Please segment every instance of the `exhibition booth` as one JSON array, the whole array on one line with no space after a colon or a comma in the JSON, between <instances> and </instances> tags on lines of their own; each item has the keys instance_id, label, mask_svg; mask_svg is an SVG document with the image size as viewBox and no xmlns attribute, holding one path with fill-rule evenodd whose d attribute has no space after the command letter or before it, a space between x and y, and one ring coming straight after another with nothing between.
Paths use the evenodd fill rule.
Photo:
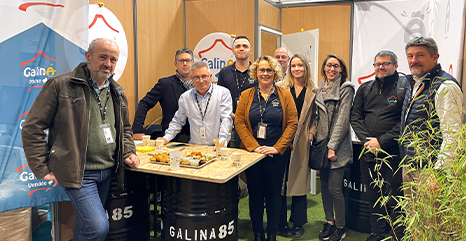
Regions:
<instances>
[{"instance_id":1,"label":"exhibition booth","mask_svg":"<svg viewBox=\"0 0 466 241\"><path fill-rule=\"evenodd\" d=\"M121 56L115 74L117 82L125 88L130 119L132 124L138 103L156 83L158 79L175 73L174 58L176 50L186 48L193 50L196 60L207 61L215 80L219 70L235 61L230 47L235 36L246 35L252 44L251 62L261 55L273 55L278 47L288 47L290 55L300 53L307 57L310 62L312 78L317 85L322 78L320 67L324 58L331 53L339 54L348 65L350 80L357 87L362 83L374 78L373 62L375 54L383 49L395 52L399 60L398 72L409 73L404 46L412 38L420 35L434 38L439 46L440 62L444 70L456 78L465 92L466 79L465 0L334 1L330 0L155 0L107 0L100 3L86 0L33 2L20 0L13 0L0 4L0 51L0 69L4 74L0 81L0 231L5 230L6 240L31 240L33 227L25 224L31 221L31 208L51 204L49 219L53 220L52 235L55 241L72 239L74 223L74 211L62 187L35 178L26 161L21 140L21 129L33 102L45 82L51 77L71 71L79 62L85 61L84 54L91 39L99 37L113 38L120 47ZM238 174L262 159L263 155L243 152L247 158L242 167L228 168L222 167L220 162L202 169L184 170L174 173L165 168L154 168L147 157L139 169L128 171L132 179L126 190L118 190L115 183L110 192L107 208L111 231L108 240L149 240L149 225L151 217L157 219L158 211L150 212L150 193L154 193L151 176L159 176L155 189L163 184L161 215L165 218L160 226L154 221L155 238L159 232L164 240L191 240L187 237L201 237L201 230L212 226L216 231L225 229L224 235L204 240L237 240L238 200L236 195ZM365 188L360 182L359 165L349 165L345 174L344 185L347 211L354 221L347 222L350 229L365 233L370 232L368 212L365 208ZM162 109L158 105L148 112L144 126L159 125ZM311 195L319 194L316 187L316 171L312 170ZM353 134L356 163L361 145ZM10 232L13 225L21 228L19 232ZM199 198L195 192L206 194Z\"/></svg>"}]
</instances>

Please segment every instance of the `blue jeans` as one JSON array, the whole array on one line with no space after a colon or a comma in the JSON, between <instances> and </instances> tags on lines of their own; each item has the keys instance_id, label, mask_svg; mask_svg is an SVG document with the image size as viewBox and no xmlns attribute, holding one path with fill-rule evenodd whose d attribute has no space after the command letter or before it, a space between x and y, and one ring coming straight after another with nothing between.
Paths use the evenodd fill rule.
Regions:
<instances>
[{"instance_id":1,"label":"blue jeans","mask_svg":"<svg viewBox=\"0 0 466 241\"><path fill-rule=\"evenodd\" d=\"M81 188L64 188L71 201L72 205L76 212L76 216L73 241L90 240L94 241L105 240L109 229L109 223L103 206L105 203L114 172L114 168L110 168L103 170L85 170Z\"/></svg>"}]
</instances>

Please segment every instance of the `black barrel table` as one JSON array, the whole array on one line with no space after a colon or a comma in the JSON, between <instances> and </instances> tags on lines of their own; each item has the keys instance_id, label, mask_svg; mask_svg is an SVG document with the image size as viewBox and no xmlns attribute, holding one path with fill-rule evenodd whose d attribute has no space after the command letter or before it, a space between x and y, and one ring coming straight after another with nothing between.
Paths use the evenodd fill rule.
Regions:
<instances>
[{"instance_id":1,"label":"black barrel table","mask_svg":"<svg viewBox=\"0 0 466 241\"><path fill-rule=\"evenodd\" d=\"M232 160L216 160L199 169L183 167L177 170L172 170L169 165L164 165L151 162L150 158L155 152L137 153L142 162L139 167L130 170L158 175L158 180L163 182L161 209L161 234L162 240L211 240L234 241L238 240L237 233L238 211L238 175L266 156L262 154L254 153L239 149L230 148L230 157L233 152L242 152L241 166L233 166ZM203 154L215 153L212 146L189 145L181 149L186 152L199 151Z\"/></svg>"}]
</instances>

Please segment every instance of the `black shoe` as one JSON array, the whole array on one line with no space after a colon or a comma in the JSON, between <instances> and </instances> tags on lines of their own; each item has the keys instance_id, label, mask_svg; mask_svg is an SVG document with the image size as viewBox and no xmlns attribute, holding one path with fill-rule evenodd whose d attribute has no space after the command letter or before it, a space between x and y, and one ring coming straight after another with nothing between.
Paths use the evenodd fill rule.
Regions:
<instances>
[{"instance_id":1,"label":"black shoe","mask_svg":"<svg viewBox=\"0 0 466 241\"><path fill-rule=\"evenodd\" d=\"M371 233L371 235L365 240L368 241L380 241L384 239L385 237L386 236L382 235Z\"/></svg>"},{"instance_id":2,"label":"black shoe","mask_svg":"<svg viewBox=\"0 0 466 241\"><path fill-rule=\"evenodd\" d=\"M304 230L302 226L294 226L292 232L293 232L293 236L296 238L301 238L303 236L304 232Z\"/></svg>"},{"instance_id":3,"label":"black shoe","mask_svg":"<svg viewBox=\"0 0 466 241\"><path fill-rule=\"evenodd\" d=\"M322 231L320 232L319 237L320 240L328 240L330 236L334 231L335 227L336 229L335 225L332 225L328 222L324 224L324 227Z\"/></svg>"},{"instance_id":4,"label":"black shoe","mask_svg":"<svg viewBox=\"0 0 466 241\"><path fill-rule=\"evenodd\" d=\"M267 237L267 241L276 241L277 239L276 238L276 234L268 234Z\"/></svg>"},{"instance_id":5,"label":"black shoe","mask_svg":"<svg viewBox=\"0 0 466 241\"><path fill-rule=\"evenodd\" d=\"M290 229L288 225L287 225L280 227L279 230L280 235L284 237L288 237L293 236L293 232Z\"/></svg>"},{"instance_id":6,"label":"black shoe","mask_svg":"<svg viewBox=\"0 0 466 241\"><path fill-rule=\"evenodd\" d=\"M334 230L334 232L330 235L329 240L332 241L339 241L345 238L346 236L345 228L340 228L336 227Z\"/></svg>"},{"instance_id":7,"label":"black shoe","mask_svg":"<svg viewBox=\"0 0 466 241\"><path fill-rule=\"evenodd\" d=\"M260 232L262 233L254 233L254 241L265 241L266 239L265 240L265 236L264 232Z\"/></svg>"}]
</instances>

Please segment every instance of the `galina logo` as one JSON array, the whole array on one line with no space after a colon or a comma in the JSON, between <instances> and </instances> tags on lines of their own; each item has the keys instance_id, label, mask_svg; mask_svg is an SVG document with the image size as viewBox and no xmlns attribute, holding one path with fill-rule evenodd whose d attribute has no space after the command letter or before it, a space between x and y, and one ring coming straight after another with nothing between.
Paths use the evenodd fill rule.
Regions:
<instances>
[{"instance_id":1,"label":"galina logo","mask_svg":"<svg viewBox=\"0 0 466 241\"><path fill-rule=\"evenodd\" d=\"M26 61L21 62L21 66L24 68L23 72L23 76L27 78L31 78L29 80L29 84L44 84L48 79L49 78L54 76L56 72L56 71L53 67L52 68L53 64L49 64L51 65L47 68L39 66L33 67L26 67L26 64L33 62L39 57L39 61L41 60L40 58L45 58L52 61L56 62L57 60L46 55L43 51L39 51L34 58L31 59Z\"/></svg>"},{"instance_id":2,"label":"galina logo","mask_svg":"<svg viewBox=\"0 0 466 241\"><path fill-rule=\"evenodd\" d=\"M217 83L218 73L223 67L228 66L234 63L235 59L233 55L231 47L232 37L225 33L220 33L218 32L207 35L199 41L194 50L194 61L203 61L207 63L214 77L213 76L212 82Z\"/></svg>"}]
</instances>

